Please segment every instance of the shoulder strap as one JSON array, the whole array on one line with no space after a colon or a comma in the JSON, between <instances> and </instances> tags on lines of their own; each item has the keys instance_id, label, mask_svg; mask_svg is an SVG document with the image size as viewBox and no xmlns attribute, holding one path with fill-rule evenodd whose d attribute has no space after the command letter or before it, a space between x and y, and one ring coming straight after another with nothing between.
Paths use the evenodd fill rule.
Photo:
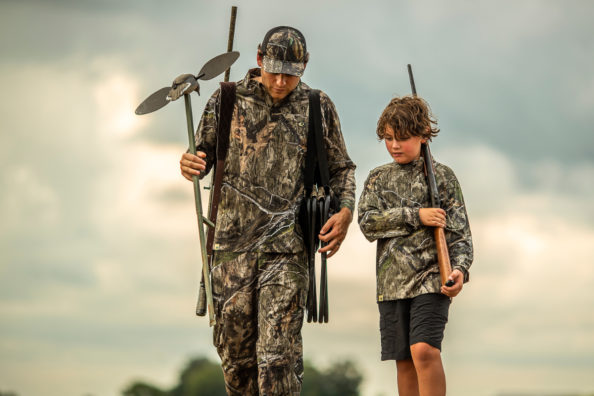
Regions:
<instances>
[{"instance_id":1,"label":"shoulder strap","mask_svg":"<svg viewBox=\"0 0 594 396\"><path fill-rule=\"evenodd\" d=\"M225 160L229 144L229 138L231 121L234 108L236 93L236 82L221 82L220 103L218 119L217 138L217 162L221 159Z\"/></svg>"},{"instance_id":2,"label":"shoulder strap","mask_svg":"<svg viewBox=\"0 0 594 396\"><path fill-rule=\"evenodd\" d=\"M209 218L212 223L216 224L217 215L220 199L225 160L228 152L230 135L230 129L236 96L236 82L221 82L220 101L218 118L217 135L216 165L214 171L214 181L212 185L210 208L209 209ZM209 227L207 237L207 250L208 256L212 254L214 238L214 227Z\"/></svg>"},{"instance_id":3,"label":"shoulder strap","mask_svg":"<svg viewBox=\"0 0 594 396\"><path fill-rule=\"evenodd\" d=\"M309 127L307 143L307 148L305 170L305 184L306 192L311 192L314 184L322 186L328 191L329 185L329 172L325 146L324 144L323 135L321 112L320 91L312 89L309 94Z\"/></svg>"}]
</instances>

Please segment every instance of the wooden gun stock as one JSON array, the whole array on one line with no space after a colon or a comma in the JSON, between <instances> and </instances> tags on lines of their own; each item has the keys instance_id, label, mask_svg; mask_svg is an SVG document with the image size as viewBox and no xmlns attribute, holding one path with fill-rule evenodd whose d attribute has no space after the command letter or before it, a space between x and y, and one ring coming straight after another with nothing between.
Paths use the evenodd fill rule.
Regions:
<instances>
[{"instance_id":1,"label":"wooden gun stock","mask_svg":"<svg viewBox=\"0 0 594 396\"><path fill-rule=\"evenodd\" d=\"M437 250L438 264L440 272L441 281L442 285L449 286L453 286L454 282L448 279L452 271L451 266L447 244L446 242L444 229L440 227L434 227L434 236Z\"/></svg>"}]
</instances>

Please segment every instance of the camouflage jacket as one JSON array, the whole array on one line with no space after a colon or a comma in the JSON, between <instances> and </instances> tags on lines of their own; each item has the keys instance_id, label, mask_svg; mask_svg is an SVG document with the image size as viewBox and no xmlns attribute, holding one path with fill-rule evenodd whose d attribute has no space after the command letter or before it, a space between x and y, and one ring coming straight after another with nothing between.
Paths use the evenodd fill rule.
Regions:
<instances>
[{"instance_id":1,"label":"camouflage jacket","mask_svg":"<svg viewBox=\"0 0 594 396\"><path fill-rule=\"evenodd\" d=\"M253 78L260 76L260 69L251 69L245 78L237 83L236 100L231 123L230 140L225 166L215 233L214 249L237 252L255 251L263 252L294 253L303 250L303 240L298 221L298 208L304 193L304 171L308 129L309 87L302 82L283 100L275 105L263 85ZM335 107L327 95L322 92L320 98L322 110L323 133L327 152L331 188L340 201L341 206L354 210L355 194L354 164L347 153ZM207 173L215 162L217 119L220 89L208 101L196 133L197 150L206 153Z\"/></svg>"},{"instance_id":2,"label":"camouflage jacket","mask_svg":"<svg viewBox=\"0 0 594 396\"><path fill-rule=\"evenodd\" d=\"M408 164L402 165L395 162L381 166L371 171L366 181L358 206L358 222L363 233L369 241L377 240L376 274L377 278L377 301L383 301L410 298L427 293L440 293L440 279L435 242L432 229L421 224L419 216L419 208L430 207L430 199L424 172L423 157ZM446 227L445 232L452 268L460 270L464 275L464 280L468 282L468 270L473 260L473 248L470 229L461 188L453 171L445 165L434 162L436 178L442 207L446 212Z\"/></svg>"}]
</instances>

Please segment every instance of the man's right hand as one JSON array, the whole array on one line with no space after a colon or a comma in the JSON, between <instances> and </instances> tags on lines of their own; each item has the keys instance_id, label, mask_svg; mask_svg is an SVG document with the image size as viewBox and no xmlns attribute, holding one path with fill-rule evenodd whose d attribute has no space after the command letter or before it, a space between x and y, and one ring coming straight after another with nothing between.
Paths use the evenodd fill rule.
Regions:
<instances>
[{"instance_id":1,"label":"man's right hand","mask_svg":"<svg viewBox=\"0 0 594 396\"><path fill-rule=\"evenodd\" d=\"M203 152L197 152L197 156L190 153L184 153L181 158L180 163L181 174L190 181L192 181L192 175L200 175L202 170L203 172L206 168L206 163L204 159L207 155Z\"/></svg>"}]
</instances>

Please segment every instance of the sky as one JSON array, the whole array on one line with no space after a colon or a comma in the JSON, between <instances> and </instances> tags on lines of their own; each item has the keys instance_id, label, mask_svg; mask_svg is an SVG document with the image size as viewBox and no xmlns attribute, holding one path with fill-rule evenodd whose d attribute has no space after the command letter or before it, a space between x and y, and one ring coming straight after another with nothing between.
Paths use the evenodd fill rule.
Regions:
<instances>
[{"instance_id":1,"label":"sky","mask_svg":"<svg viewBox=\"0 0 594 396\"><path fill-rule=\"evenodd\" d=\"M231 1L0 0L0 172L0 391L12 390L22 396L117 395L134 380L143 380L166 388L176 383L178 372L190 358L201 355L217 360L207 320L193 315L201 266L192 187L179 173L179 159L188 144L182 103L173 103L152 115L136 116L133 109L148 96L183 73L197 73L206 61L226 50L231 5L238 5L235 49L242 54L231 70L231 80L241 79L256 63L256 46L269 28L280 25L293 25L305 34L311 56L303 81L328 93L337 107L349 155L357 165L357 198L369 170L391 160L375 136L376 121L391 97L410 93L406 64L413 66L418 93L429 102L442 130L431 146L435 158L453 169L462 185L473 234L475 257L469 282L452 304L442 354L451 396L494 396L514 392L545 395L563 392L594 392L594 134L594 3L589 1L331 1ZM321 367L346 358L354 359L364 374L363 396L395 395L395 364L380 361L378 315L375 299L375 245L366 241L354 221L340 252L329 261L330 323L303 326L305 357ZM195 122L222 77L201 83L202 96L192 95Z\"/></svg>"}]
</instances>

